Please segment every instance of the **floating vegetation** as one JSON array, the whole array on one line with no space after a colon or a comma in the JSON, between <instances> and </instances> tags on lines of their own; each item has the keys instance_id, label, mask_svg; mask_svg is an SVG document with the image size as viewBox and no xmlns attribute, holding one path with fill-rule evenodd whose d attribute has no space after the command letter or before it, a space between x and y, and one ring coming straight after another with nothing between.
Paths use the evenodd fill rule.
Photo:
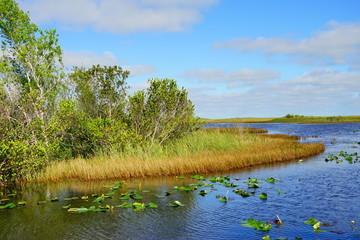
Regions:
<instances>
[{"instance_id":1,"label":"floating vegetation","mask_svg":"<svg viewBox=\"0 0 360 240\"><path fill-rule=\"evenodd\" d=\"M60 207L71 214L82 214L92 212L101 212L101 213L122 211L128 209L137 212L155 211L160 206L166 206L174 208L185 207L187 202L183 203L172 198L184 194L197 194L205 198L214 197L211 193L219 190L213 187L218 185L223 191L227 188L237 187L242 184L241 188L230 190L226 190L226 192L218 192L215 197L219 203L226 203L240 196L243 198L255 197L264 201L271 197L271 194L283 194L287 192L279 189L274 189L274 184L283 180L278 178L270 177L266 179L248 178L243 182L238 178L234 178L238 184L234 184L231 180L229 176L213 177L207 179L200 175L194 175L190 177L196 181L187 185L173 187L158 193L147 190L143 190L134 188L127 188L128 192L124 192L123 181L117 181L117 185L107 186L103 188L109 188L111 192L99 194L95 193L90 196L87 195L61 198L57 197L51 198L45 201L41 201L37 202L38 205L45 204L51 205L55 202L61 202L65 203ZM284 224L277 214L277 219L266 222L259 221L251 218L241 222L241 226L254 229L258 231L269 232L273 226L279 226ZM11 209L25 207L31 207L22 199L16 203L11 203L19 196L15 195L11 196L3 194L0 200L0 207L1 211L8 211L5 209ZM326 232L330 232L338 234L343 234L346 232L340 231L325 231L321 227L327 227L331 224L320 222L314 218L310 218L302 223L312 226L311 231L317 233ZM258 195L256 191L260 187L260 183L266 192L260 192ZM351 232L355 231L354 221L350 222ZM345 151L339 154L344 157L348 155ZM270 239L269 235L262 237L262 239ZM288 239L279 237L275 239ZM268 190L273 188L273 192ZM233 196L228 196L230 192ZM162 198L166 198L166 203ZM179 180L182 176L176 178ZM207 187L211 187L210 191Z\"/></svg>"},{"instance_id":2,"label":"floating vegetation","mask_svg":"<svg viewBox=\"0 0 360 240\"><path fill-rule=\"evenodd\" d=\"M259 198L263 200L267 200L268 197L266 193L261 193L259 196Z\"/></svg>"},{"instance_id":3,"label":"floating vegetation","mask_svg":"<svg viewBox=\"0 0 360 240\"><path fill-rule=\"evenodd\" d=\"M248 197L252 196L256 193L255 192L252 194L247 192L242 189L235 189L237 190L233 190L233 192L239 195L240 195L245 198Z\"/></svg>"},{"instance_id":4,"label":"floating vegetation","mask_svg":"<svg viewBox=\"0 0 360 240\"><path fill-rule=\"evenodd\" d=\"M271 183L280 182L281 180L277 178L270 177L268 178L264 181Z\"/></svg>"},{"instance_id":5,"label":"floating vegetation","mask_svg":"<svg viewBox=\"0 0 360 240\"><path fill-rule=\"evenodd\" d=\"M13 203L9 203L3 206L0 206L0 209L6 209L4 208L11 209L16 207L18 206Z\"/></svg>"},{"instance_id":6,"label":"floating vegetation","mask_svg":"<svg viewBox=\"0 0 360 240\"><path fill-rule=\"evenodd\" d=\"M245 221L241 221L243 227L252 228L259 231L269 231L272 227L272 225L268 223L259 221L254 219L255 218L250 218Z\"/></svg>"},{"instance_id":7,"label":"floating vegetation","mask_svg":"<svg viewBox=\"0 0 360 240\"><path fill-rule=\"evenodd\" d=\"M279 189L277 189L277 192L278 194L287 193L286 191L283 191Z\"/></svg>"},{"instance_id":8,"label":"floating vegetation","mask_svg":"<svg viewBox=\"0 0 360 240\"><path fill-rule=\"evenodd\" d=\"M230 181L230 177L228 176L224 176L226 177L212 177L208 180L211 182L214 183L221 182L219 183L224 183L226 181Z\"/></svg>"},{"instance_id":9,"label":"floating vegetation","mask_svg":"<svg viewBox=\"0 0 360 240\"><path fill-rule=\"evenodd\" d=\"M201 180L205 180L205 177L200 175L194 175L190 177L193 179Z\"/></svg>"},{"instance_id":10,"label":"floating vegetation","mask_svg":"<svg viewBox=\"0 0 360 240\"><path fill-rule=\"evenodd\" d=\"M184 205L186 204L182 204L182 203L178 201L174 201L173 203L168 203L167 206L174 207L186 206Z\"/></svg>"},{"instance_id":11,"label":"floating vegetation","mask_svg":"<svg viewBox=\"0 0 360 240\"><path fill-rule=\"evenodd\" d=\"M346 151L342 151L337 154L326 154L325 159L326 162L336 161L336 163L340 163L344 161L346 161L351 164L360 162L360 156L357 152L353 153L347 153Z\"/></svg>"}]
</instances>

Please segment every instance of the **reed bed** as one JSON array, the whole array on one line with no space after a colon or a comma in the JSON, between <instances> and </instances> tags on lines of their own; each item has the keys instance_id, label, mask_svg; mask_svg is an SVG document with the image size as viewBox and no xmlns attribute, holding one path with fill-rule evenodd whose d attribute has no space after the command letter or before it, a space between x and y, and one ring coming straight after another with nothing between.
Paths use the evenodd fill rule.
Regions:
<instances>
[{"instance_id":1,"label":"reed bed","mask_svg":"<svg viewBox=\"0 0 360 240\"><path fill-rule=\"evenodd\" d=\"M236 134L253 133L268 133L268 130L264 129L250 128L244 128L240 126L236 126L236 124L234 128L211 128L203 129L199 130L202 131L212 133L229 133Z\"/></svg>"},{"instance_id":2,"label":"reed bed","mask_svg":"<svg viewBox=\"0 0 360 240\"><path fill-rule=\"evenodd\" d=\"M138 149L120 154L102 155L87 159L78 158L70 160L50 163L39 175L29 177L27 181L50 182L57 182L65 180L73 179L85 181L94 180L140 178L154 176L161 176L195 174L229 170L239 168L268 163L298 159L307 157L318 154L324 151L324 145L321 143L300 143L290 138L284 138L284 136L264 137L260 135L247 134L221 133L214 131L198 131L198 132L165 146L154 146L146 151Z\"/></svg>"},{"instance_id":3,"label":"reed bed","mask_svg":"<svg viewBox=\"0 0 360 240\"><path fill-rule=\"evenodd\" d=\"M264 137L260 135L246 134L221 133L215 132L199 131L187 137L165 146L156 146L148 151L134 149L133 151L125 154L113 154L109 156L104 155L88 159L79 158L66 161L54 162L49 165L38 175L27 179L31 181L47 182L52 181L57 182L70 179L86 181L93 180L118 179L143 178L144 177L178 175L195 174L222 171L268 163L299 159L318 154L324 151L324 145L321 143L316 143L306 144L282 137Z\"/></svg>"}]
</instances>

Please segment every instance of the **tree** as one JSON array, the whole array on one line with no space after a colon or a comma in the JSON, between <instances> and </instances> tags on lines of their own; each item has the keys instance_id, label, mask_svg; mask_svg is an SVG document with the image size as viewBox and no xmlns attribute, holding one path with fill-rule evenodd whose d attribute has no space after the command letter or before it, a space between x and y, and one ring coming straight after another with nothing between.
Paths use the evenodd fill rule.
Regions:
<instances>
[{"instance_id":1,"label":"tree","mask_svg":"<svg viewBox=\"0 0 360 240\"><path fill-rule=\"evenodd\" d=\"M161 144L171 139L181 137L182 135L192 131L199 127L200 122L198 118L194 116L194 106L188 98L188 92L183 88L179 89L175 80L171 79L151 79L149 82L150 87L146 90L135 92L134 95L129 98L129 105L128 109L130 121L136 133L142 136L144 141L148 141L151 144L157 142Z\"/></svg>"},{"instance_id":2,"label":"tree","mask_svg":"<svg viewBox=\"0 0 360 240\"><path fill-rule=\"evenodd\" d=\"M55 30L42 30L30 21L29 15L21 10L15 0L0 0L0 38L1 42L0 59L0 162L0 182L12 181L31 171L41 167L49 158L50 148L49 133L47 126L56 109L57 99L62 89L61 80L63 76L62 67L62 51L58 43L57 35Z\"/></svg>"},{"instance_id":3,"label":"tree","mask_svg":"<svg viewBox=\"0 0 360 240\"><path fill-rule=\"evenodd\" d=\"M69 77L75 84L75 91L81 108L90 118L98 118L119 119L123 117L126 100L126 80L130 74L129 71L124 71L120 66L109 66L111 67L97 65L87 69L83 67L75 67Z\"/></svg>"},{"instance_id":4,"label":"tree","mask_svg":"<svg viewBox=\"0 0 360 240\"><path fill-rule=\"evenodd\" d=\"M0 36L2 40L1 47L2 53L0 59L0 85L2 88L3 97L8 105L0 110L3 117L5 117L10 121L16 122L20 127L29 129L30 126L36 125L37 131L31 130L32 141L38 142L43 137L46 143L46 123L50 118L55 110L56 99L61 89L62 67L62 51L58 43L57 35L55 30L47 30L43 31L30 21L29 15L21 10L16 2L12 0L0 0Z\"/></svg>"}]
</instances>

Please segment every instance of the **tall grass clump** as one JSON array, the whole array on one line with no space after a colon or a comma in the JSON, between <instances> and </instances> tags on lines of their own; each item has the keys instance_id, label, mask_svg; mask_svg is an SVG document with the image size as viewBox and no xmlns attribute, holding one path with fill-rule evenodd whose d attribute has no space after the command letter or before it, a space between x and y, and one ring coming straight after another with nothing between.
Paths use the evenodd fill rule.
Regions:
<instances>
[{"instance_id":1,"label":"tall grass clump","mask_svg":"<svg viewBox=\"0 0 360 240\"><path fill-rule=\"evenodd\" d=\"M89 159L78 158L66 161L55 162L48 165L39 175L35 176L27 180L34 181L59 181L72 179L83 180L119 179L138 178L153 176L164 176L203 173L223 171L261 164L298 159L318 154L324 151L324 145L321 143L300 143L292 139L287 139L282 136L276 137L264 137L260 135L246 134L228 134L202 131L198 131L166 145L152 145L151 149L134 149L125 153L115 153L111 155L99 155Z\"/></svg>"}]
</instances>

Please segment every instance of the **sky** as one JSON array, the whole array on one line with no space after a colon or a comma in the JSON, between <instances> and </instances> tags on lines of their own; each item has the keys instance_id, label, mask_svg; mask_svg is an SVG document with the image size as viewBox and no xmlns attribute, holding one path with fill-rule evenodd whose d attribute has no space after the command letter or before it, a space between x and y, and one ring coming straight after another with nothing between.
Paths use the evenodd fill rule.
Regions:
<instances>
[{"instance_id":1,"label":"sky","mask_svg":"<svg viewBox=\"0 0 360 240\"><path fill-rule=\"evenodd\" d=\"M206 118L265 117L280 117L290 113L311 116L360 115L360 0L75 0L19 0L21 9L29 12L33 22L43 29L57 29L60 44L64 52L64 63L70 70L72 66L118 65L130 71L131 75L127 81L131 88L130 93L147 87L147 80L153 78L166 78L175 79L179 87L183 87L189 92L189 97L195 106L195 115Z\"/></svg>"}]
</instances>

